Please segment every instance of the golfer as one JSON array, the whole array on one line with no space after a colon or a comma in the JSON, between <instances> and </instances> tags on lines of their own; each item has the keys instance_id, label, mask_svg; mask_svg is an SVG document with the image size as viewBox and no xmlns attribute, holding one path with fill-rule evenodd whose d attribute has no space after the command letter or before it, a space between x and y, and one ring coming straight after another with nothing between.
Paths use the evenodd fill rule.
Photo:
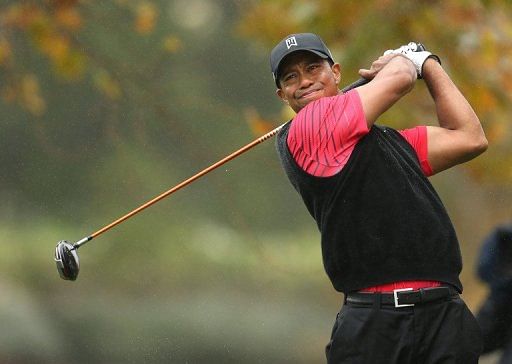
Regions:
<instances>
[{"instance_id":1,"label":"golfer","mask_svg":"<svg viewBox=\"0 0 512 364\"><path fill-rule=\"evenodd\" d=\"M344 304L337 316L326 351L327 363L414 363L477 363L482 348L482 336L476 320L459 295L463 291L459 276L462 266L459 244L450 219L439 197L427 177L469 160L486 151L487 141L478 118L470 105L445 72L438 57L427 51L420 51L414 43L389 51L373 62L370 68L359 70L361 76L372 81L344 94L339 91L341 69L322 40L315 33L290 34L275 46L270 55L271 70L277 87L277 95L296 112L296 116L280 130L277 140L277 148L284 170L314 219L320 232L324 268L336 290L344 293ZM412 90L418 78L422 78L429 90L437 115L437 126L421 126L399 131L375 123L379 117Z\"/></svg>"}]
</instances>

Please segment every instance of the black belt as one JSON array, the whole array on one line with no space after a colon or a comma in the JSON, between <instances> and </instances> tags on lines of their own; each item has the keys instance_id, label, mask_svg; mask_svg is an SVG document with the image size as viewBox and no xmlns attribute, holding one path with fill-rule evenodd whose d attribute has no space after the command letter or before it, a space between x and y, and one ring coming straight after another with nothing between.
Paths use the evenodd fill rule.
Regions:
<instances>
[{"instance_id":1,"label":"black belt","mask_svg":"<svg viewBox=\"0 0 512 364\"><path fill-rule=\"evenodd\" d=\"M360 292L348 293L345 297L345 304L366 305L372 305L377 304L398 307L404 307L413 306L417 304L422 304L448 298L459 294L455 288L447 286L424 288L417 290L412 290L411 288L401 289L397 289L390 293L368 293Z\"/></svg>"}]
</instances>

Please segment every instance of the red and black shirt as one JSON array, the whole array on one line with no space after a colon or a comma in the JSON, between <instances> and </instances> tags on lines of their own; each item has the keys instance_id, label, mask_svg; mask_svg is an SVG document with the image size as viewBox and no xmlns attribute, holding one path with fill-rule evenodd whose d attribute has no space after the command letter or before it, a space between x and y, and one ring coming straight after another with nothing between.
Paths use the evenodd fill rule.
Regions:
<instances>
[{"instance_id":1,"label":"red and black shirt","mask_svg":"<svg viewBox=\"0 0 512 364\"><path fill-rule=\"evenodd\" d=\"M278 136L277 145L284 168L292 183L301 195L308 209L317 222L322 236L322 249L325 268L336 289L345 292L352 290L388 291L396 288L434 286L444 282L462 289L458 277L461 267L460 251L453 227L440 200L426 177L432 173L428 160L426 127L422 126L401 131L376 125L368 129L357 89L344 94L323 98L310 103L297 114L295 118L282 129Z\"/></svg>"}]
</instances>

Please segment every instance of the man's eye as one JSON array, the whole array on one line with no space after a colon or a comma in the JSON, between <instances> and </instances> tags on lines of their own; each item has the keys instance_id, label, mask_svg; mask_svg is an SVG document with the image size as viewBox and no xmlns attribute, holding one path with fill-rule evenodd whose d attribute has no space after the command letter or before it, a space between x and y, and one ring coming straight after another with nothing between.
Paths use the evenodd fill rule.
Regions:
<instances>
[{"instance_id":1,"label":"man's eye","mask_svg":"<svg viewBox=\"0 0 512 364\"><path fill-rule=\"evenodd\" d=\"M290 80L294 78L295 78L295 74L288 74L283 77L283 81L285 81L285 82Z\"/></svg>"}]
</instances>

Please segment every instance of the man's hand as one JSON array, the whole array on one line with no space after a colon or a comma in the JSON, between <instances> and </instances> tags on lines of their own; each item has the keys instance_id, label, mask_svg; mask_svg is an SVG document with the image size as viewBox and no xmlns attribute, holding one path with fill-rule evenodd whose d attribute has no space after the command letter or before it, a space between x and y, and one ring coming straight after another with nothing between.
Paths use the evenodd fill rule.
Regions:
<instances>
[{"instance_id":1,"label":"man's hand","mask_svg":"<svg viewBox=\"0 0 512 364\"><path fill-rule=\"evenodd\" d=\"M419 43L411 42L396 49L392 49L385 51L383 55L373 62L370 69L360 69L359 73L362 77L370 80L374 78L391 59L399 55L409 59L413 64L416 70L418 78L422 78L422 71L424 62L429 58L433 58L439 63L441 63L439 57L426 50L423 44Z\"/></svg>"},{"instance_id":2,"label":"man's hand","mask_svg":"<svg viewBox=\"0 0 512 364\"><path fill-rule=\"evenodd\" d=\"M411 42L405 45L393 50L387 50L383 55L396 54L400 54L409 59L413 63L415 67L417 72L418 78L422 78L424 62L429 58L434 58L440 65L441 63L439 57L426 50L426 48L420 43Z\"/></svg>"},{"instance_id":3,"label":"man's hand","mask_svg":"<svg viewBox=\"0 0 512 364\"><path fill-rule=\"evenodd\" d=\"M426 51L426 49L424 45L420 43L413 42L409 42L409 43L400 47L396 49L391 49L384 52L384 55L392 53L407 54L405 53Z\"/></svg>"},{"instance_id":4,"label":"man's hand","mask_svg":"<svg viewBox=\"0 0 512 364\"><path fill-rule=\"evenodd\" d=\"M366 79L371 80L394 58L401 55L398 53L385 53L372 63L370 69L360 69L358 73L362 77Z\"/></svg>"}]
</instances>

